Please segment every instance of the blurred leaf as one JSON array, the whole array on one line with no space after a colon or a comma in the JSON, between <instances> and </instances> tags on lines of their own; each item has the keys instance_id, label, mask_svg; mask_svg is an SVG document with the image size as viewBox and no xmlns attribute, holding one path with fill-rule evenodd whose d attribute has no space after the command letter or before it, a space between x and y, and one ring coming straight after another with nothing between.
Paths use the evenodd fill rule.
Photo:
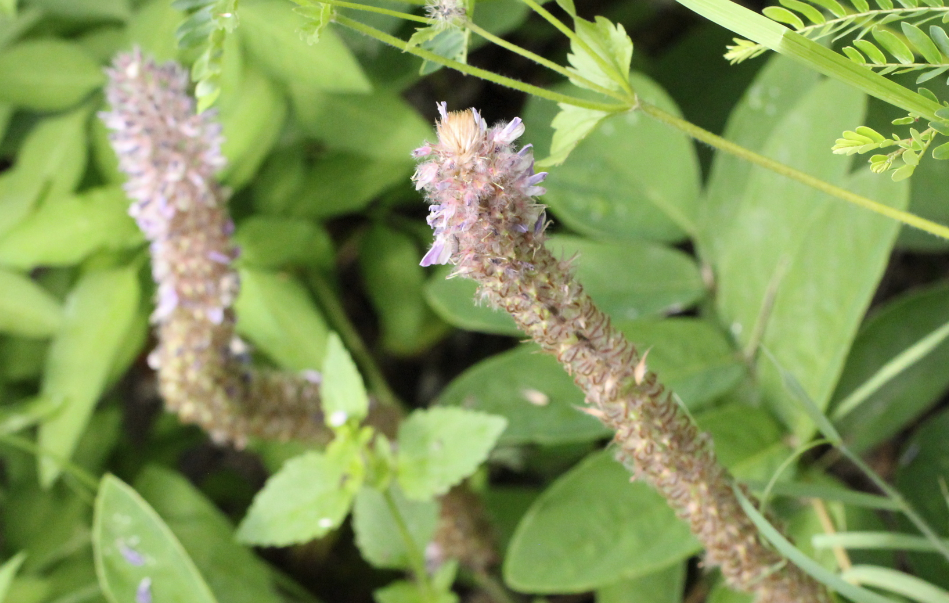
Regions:
<instances>
[{"instance_id":1,"label":"blurred leaf","mask_svg":"<svg viewBox=\"0 0 949 603\"><path fill-rule=\"evenodd\" d=\"M237 332L250 340L284 368L297 371L322 368L329 330L306 290L298 281L287 275L242 268L240 272L241 291L235 303L235 309L238 317Z\"/></svg>"},{"instance_id":2,"label":"blurred leaf","mask_svg":"<svg viewBox=\"0 0 949 603\"><path fill-rule=\"evenodd\" d=\"M416 410L399 425L396 474L400 487L409 500L426 500L445 493L453 486L473 473L487 457L508 422L504 418L483 413L455 408L436 407L426 410Z\"/></svg>"},{"instance_id":3,"label":"blurred leaf","mask_svg":"<svg viewBox=\"0 0 949 603\"><path fill-rule=\"evenodd\" d=\"M90 122L89 139L94 163L98 172L106 184L122 185L126 182L127 176L119 170L117 158L109 140L109 130L101 119L92 119Z\"/></svg>"},{"instance_id":4,"label":"blurred leaf","mask_svg":"<svg viewBox=\"0 0 949 603\"><path fill-rule=\"evenodd\" d=\"M648 350L647 367L659 375L663 384L676 393L690 411L699 409L731 389L746 373L746 369L728 340L718 328L706 319L684 318L648 319L616 323L621 331L644 352Z\"/></svg>"},{"instance_id":5,"label":"blurred leaf","mask_svg":"<svg viewBox=\"0 0 949 603\"><path fill-rule=\"evenodd\" d=\"M368 412L369 404L368 395L361 375L349 353L336 333L330 333L327 340L327 346L322 373L322 401L325 418L329 427L340 427L348 421L361 422Z\"/></svg>"},{"instance_id":6,"label":"blurred leaf","mask_svg":"<svg viewBox=\"0 0 949 603\"><path fill-rule=\"evenodd\" d=\"M282 130L287 112L287 102L275 85L258 69L250 67L245 70L239 86L234 95L226 95L221 105L220 118L225 141L221 149L228 163L220 176L222 181L239 190L250 181L273 146Z\"/></svg>"},{"instance_id":7,"label":"blurred leaf","mask_svg":"<svg viewBox=\"0 0 949 603\"><path fill-rule=\"evenodd\" d=\"M858 388L890 360L949 320L949 284L944 283L924 289L912 291L880 307L862 327L853 344L834 396L834 402L838 403ZM888 439L904 428L940 398L949 386L949 371L942 370L949 364L949 342L944 342L926 356L907 368L874 393L859 406L859 411L847 414L838 421L838 427L850 447L857 452L866 450Z\"/></svg>"},{"instance_id":8,"label":"blurred leaf","mask_svg":"<svg viewBox=\"0 0 949 603\"><path fill-rule=\"evenodd\" d=\"M139 285L135 269L123 268L89 272L83 275L67 299L64 312L64 321L50 348L41 391L43 395L64 402L63 410L41 425L37 443L44 449L63 458L70 458L100 396L139 303ZM39 459L40 481L47 488L60 474L60 465L46 456Z\"/></svg>"},{"instance_id":9,"label":"blurred leaf","mask_svg":"<svg viewBox=\"0 0 949 603\"><path fill-rule=\"evenodd\" d=\"M277 595L268 566L251 551L234 540L233 527L225 515L184 477L167 469L152 465L145 468L135 481L135 488L163 519L180 542L204 578L218 601L230 603L283 603L283 598Z\"/></svg>"},{"instance_id":10,"label":"blurred leaf","mask_svg":"<svg viewBox=\"0 0 949 603\"><path fill-rule=\"evenodd\" d=\"M360 254L360 265L364 284L378 314L382 333L382 345L394 354L410 356L422 351L444 334L446 327L430 310L423 294L425 271L419 264L419 250L414 240L407 235L377 223L368 232L362 240Z\"/></svg>"},{"instance_id":11,"label":"blurred leaf","mask_svg":"<svg viewBox=\"0 0 949 603\"><path fill-rule=\"evenodd\" d=\"M48 339L38 339L14 336L7 336L0 339L0 364L3 380L11 382L31 380L41 376L49 343Z\"/></svg>"},{"instance_id":12,"label":"blurred leaf","mask_svg":"<svg viewBox=\"0 0 949 603\"><path fill-rule=\"evenodd\" d=\"M296 543L303 543L322 536L339 526L349 511L355 496L363 482L362 473L353 473L353 464L358 462L359 448L332 449L326 453L311 451L287 461L281 470L270 478L257 496L237 530L237 539L245 543L269 546L284 546Z\"/></svg>"},{"instance_id":13,"label":"blurred leaf","mask_svg":"<svg viewBox=\"0 0 949 603\"><path fill-rule=\"evenodd\" d=\"M26 552L21 552L4 562L0 569L0 603L6 600L8 592L15 576L26 556Z\"/></svg>"},{"instance_id":14,"label":"blurred leaf","mask_svg":"<svg viewBox=\"0 0 949 603\"><path fill-rule=\"evenodd\" d=\"M735 337L745 346L760 334L760 343L771 351L784 368L797 379L820 410L826 408L858 326L884 268L898 226L892 221L838 200L770 172L752 171L742 195L731 199L738 205L730 222L712 235L721 241L715 266L720 315ZM908 200L908 186L881 180L866 169L848 178L849 161L843 157L827 157L822 141L835 136L855 120L860 121L864 98L851 88L828 80L813 88L790 112L786 113L764 147L764 155L782 158L787 164L897 208L904 208ZM771 362L759 364L764 395L798 436L806 437L814 427L791 398Z\"/></svg>"},{"instance_id":15,"label":"blurred leaf","mask_svg":"<svg viewBox=\"0 0 949 603\"><path fill-rule=\"evenodd\" d=\"M459 599L457 595L451 591L423 592L418 583L401 580L392 583L383 588L373 591L373 598L378 603L458 603Z\"/></svg>"},{"instance_id":16,"label":"blurred leaf","mask_svg":"<svg viewBox=\"0 0 949 603\"><path fill-rule=\"evenodd\" d=\"M677 562L667 568L636 578L621 581L598 589L596 593L596 603L679 603L682 599L685 582L685 564Z\"/></svg>"},{"instance_id":17,"label":"blurred leaf","mask_svg":"<svg viewBox=\"0 0 949 603\"><path fill-rule=\"evenodd\" d=\"M27 277L17 273L0 269L0 306L0 332L30 337L44 337L52 335L59 327L63 318L63 311L58 301L45 290Z\"/></svg>"},{"instance_id":18,"label":"blurred leaf","mask_svg":"<svg viewBox=\"0 0 949 603\"><path fill-rule=\"evenodd\" d=\"M104 83L105 76L98 64L84 52L81 46L75 43L52 38L25 41L0 52L0 101L8 102L19 107L36 111L59 111L75 105Z\"/></svg>"},{"instance_id":19,"label":"blurred leaf","mask_svg":"<svg viewBox=\"0 0 949 603\"><path fill-rule=\"evenodd\" d=\"M842 577L847 581L867 586L875 587L885 591L905 596L915 601L926 603L949 603L949 592L934 586L926 581L919 578L894 569L884 567L864 565L856 565L842 573Z\"/></svg>"},{"instance_id":20,"label":"blurred leaf","mask_svg":"<svg viewBox=\"0 0 949 603\"><path fill-rule=\"evenodd\" d=\"M370 92L371 86L358 62L332 29L323 30L319 45L309 45L293 33L304 25L306 20L291 10L290 4L279 0L263 0L256 2L245 2L240 5L241 28L237 31L249 54L255 62L276 80L308 97L321 91L348 92Z\"/></svg>"},{"instance_id":21,"label":"blurred leaf","mask_svg":"<svg viewBox=\"0 0 949 603\"><path fill-rule=\"evenodd\" d=\"M659 241L679 241L696 230L695 217L699 192L699 165L691 139L638 112L628 112L608 117L573 150L568 161L552 172L544 184L548 192L542 199L568 227L591 237L629 241L644 238ZM634 72L629 80L640 97L675 115L681 114L673 101L653 80ZM555 106L547 100L531 99L525 112L525 120L529 125L531 141L548 138L539 125L553 121ZM555 90L574 92L568 87L554 87ZM538 144L538 157L546 145Z\"/></svg>"},{"instance_id":22,"label":"blurred leaf","mask_svg":"<svg viewBox=\"0 0 949 603\"><path fill-rule=\"evenodd\" d=\"M89 31L77 40L87 54L99 63L107 63L119 52L128 48L132 44L126 27L115 25L105 25Z\"/></svg>"},{"instance_id":23,"label":"blurred leaf","mask_svg":"<svg viewBox=\"0 0 949 603\"><path fill-rule=\"evenodd\" d=\"M160 62L179 59L180 52L177 46L175 32L184 17L183 13L173 8L170 0L151 0L145 2L141 2L128 25L129 38L139 45L142 49Z\"/></svg>"},{"instance_id":24,"label":"blurred leaf","mask_svg":"<svg viewBox=\"0 0 949 603\"><path fill-rule=\"evenodd\" d=\"M921 160L913 175L911 183L911 198L909 211L924 218L943 224L949 223L949 206L945 198L945 184L949 179L949 161L927 160ZM897 241L897 247L911 251L934 252L949 248L949 242L908 226L904 226Z\"/></svg>"},{"instance_id":25,"label":"blurred leaf","mask_svg":"<svg viewBox=\"0 0 949 603\"><path fill-rule=\"evenodd\" d=\"M275 149L265 161L253 183L253 198L256 209L261 212L275 214L284 213L297 202L298 197L304 194L307 174L309 167L306 160L306 152L302 143Z\"/></svg>"},{"instance_id":26,"label":"blurred leaf","mask_svg":"<svg viewBox=\"0 0 949 603\"><path fill-rule=\"evenodd\" d=\"M503 570L505 581L517 591L536 593L577 593L608 586L619 581L644 576L682 560L701 549L684 522L679 521L664 499L643 482L630 482L630 473L605 450L589 456L581 463L555 481L532 506L519 525L508 549Z\"/></svg>"},{"instance_id":27,"label":"blurred leaf","mask_svg":"<svg viewBox=\"0 0 949 603\"><path fill-rule=\"evenodd\" d=\"M18 177L41 186L47 184L46 199L59 199L73 192L78 185L85 171L88 154L86 128L92 106L86 105L71 112L44 119L37 124L30 132L19 151L14 169Z\"/></svg>"},{"instance_id":28,"label":"blurred leaf","mask_svg":"<svg viewBox=\"0 0 949 603\"><path fill-rule=\"evenodd\" d=\"M697 423L702 430L710 433L714 442L716 455L721 463L733 474L741 479L769 480L775 473L779 466L792 452L784 441L784 430L766 410L739 403L733 403L702 413L696 417Z\"/></svg>"},{"instance_id":29,"label":"blurred leaf","mask_svg":"<svg viewBox=\"0 0 949 603\"><path fill-rule=\"evenodd\" d=\"M534 443L547 445L595 440L608 436L611 432L593 417L581 412L584 402L583 394L570 377L553 357L542 354L535 345L523 345L513 350L498 354L471 367L452 381L439 396L438 403L444 406L457 406L502 416L509 421L497 444L504 446Z\"/></svg>"},{"instance_id":30,"label":"blurred leaf","mask_svg":"<svg viewBox=\"0 0 949 603\"><path fill-rule=\"evenodd\" d=\"M0 434L6 434L15 433L29 427L33 427L59 410L63 403L44 396L38 396L26 400L0 406Z\"/></svg>"},{"instance_id":31,"label":"blurred leaf","mask_svg":"<svg viewBox=\"0 0 949 603\"><path fill-rule=\"evenodd\" d=\"M30 0L30 6L40 8L48 15L72 21L125 21L131 16L131 10L129 0Z\"/></svg>"},{"instance_id":32,"label":"blurred leaf","mask_svg":"<svg viewBox=\"0 0 949 603\"><path fill-rule=\"evenodd\" d=\"M140 231L128 213L129 201L121 187L102 187L88 190L81 195L43 203L37 211L25 219L0 239L0 264L23 269L30 269L40 266L75 265L92 253L103 248L119 249L142 244L143 238Z\"/></svg>"},{"instance_id":33,"label":"blurred leaf","mask_svg":"<svg viewBox=\"0 0 949 603\"><path fill-rule=\"evenodd\" d=\"M284 218L262 215L254 215L240 222L233 239L241 251L239 262L243 265L256 268L277 269L290 265L305 266L315 266L320 268L329 269L335 260L332 240L324 227L308 220L296 218Z\"/></svg>"},{"instance_id":34,"label":"blurred leaf","mask_svg":"<svg viewBox=\"0 0 949 603\"><path fill-rule=\"evenodd\" d=\"M474 22L481 27L496 35L501 36L514 30L524 22L531 13L528 6L520 2L511 2L507 0L482 0L477 3L477 8L474 12Z\"/></svg>"},{"instance_id":35,"label":"blurred leaf","mask_svg":"<svg viewBox=\"0 0 949 603\"><path fill-rule=\"evenodd\" d=\"M42 192L45 184L43 180L32 179L14 169L10 169L0 175L0 236L18 224L30 211Z\"/></svg>"},{"instance_id":36,"label":"blurred leaf","mask_svg":"<svg viewBox=\"0 0 949 603\"><path fill-rule=\"evenodd\" d=\"M156 601L187 601L191 603L216 603L214 596L183 547L153 509L130 487L114 476L106 475L102 480L96 503L93 537L96 566L102 589L112 603L150 600L154 592Z\"/></svg>"},{"instance_id":37,"label":"blurred leaf","mask_svg":"<svg viewBox=\"0 0 949 603\"><path fill-rule=\"evenodd\" d=\"M354 508L353 528L355 532L356 543L363 558L375 567L386 569L409 569L411 564L409 555L402 535L382 492L370 487L363 487L357 495ZM436 500L420 501L409 501L394 484L389 491L416 545L423 548L430 542L435 533L439 514L439 504Z\"/></svg>"},{"instance_id":38,"label":"blurred leaf","mask_svg":"<svg viewBox=\"0 0 949 603\"><path fill-rule=\"evenodd\" d=\"M477 301L477 282L460 277L448 278L454 266L444 266L435 269L424 288L426 299L435 313L447 322L461 329L504 335L519 336L521 332L507 313L495 309L484 303Z\"/></svg>"}]
</instances>

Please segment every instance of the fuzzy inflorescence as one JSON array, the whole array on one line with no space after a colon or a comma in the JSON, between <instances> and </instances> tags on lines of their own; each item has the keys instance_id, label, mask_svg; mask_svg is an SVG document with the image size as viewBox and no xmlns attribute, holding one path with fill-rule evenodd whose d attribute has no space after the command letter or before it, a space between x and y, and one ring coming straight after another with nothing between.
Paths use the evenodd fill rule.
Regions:
<instances>
[{"instance_id":1,"label":"fuzzy inflorescence","mask_svg":"<svg viewBox=\"0 0 949 603\"><path fill-rule=\"evenodd\" d=\"M232 264L238 253L230 238L235 228L226 208L227 193L213 177L224 165L221 130L210 112L196 114L193 99L188 95L188 73L175 63L158 65L137 50L118 56L108 74L107 98L112 110L100 115L111 132L110 139L122 170L128 177L125 189L132 202L130 212L149 241L157 293L152 322L157 325L159 344L149 357L149 364L159 372L159 388L167 406L183 420L203 426L215 440L242 446L250 436L325 440L329 435L321 419L318 373L309 373L309 377L255 370L242 360L240 341L235 338L233 303L239 291L239 278Z\"/></svg>"},{"instance_id":2,"label":"fuzzy inflorescence","mask_svg":"<svg viewBox=\"0 0 949 603\"><path fill-rule=\"evenodd\" d=\"M423 159L414 176L418 189L424 189L431 207L428 220L435 232L435 242L422 261L422 265L452 263L453 274L478 281L481 298L510 313L520 328L564 366L585 393L588 411L614 430L617 456L637 477L651 484L689 525L706 548L706 565L719 567L731 587L756 594L758 602L811 603L827 601L822 586L763 543L735 495L733 478L717 460L709 436L700 432L645 364L636 347L626 340L584 292L568 261L556 259L545 247L546 213L533 197L545 191L539 185L547 174L534 172L530 146L517 151L512 143L525 131L519 118L490 129L476 110L448 113L445 104L439 104L438 143L421 146L413 155Z\"/></svg>"}]
</instances>

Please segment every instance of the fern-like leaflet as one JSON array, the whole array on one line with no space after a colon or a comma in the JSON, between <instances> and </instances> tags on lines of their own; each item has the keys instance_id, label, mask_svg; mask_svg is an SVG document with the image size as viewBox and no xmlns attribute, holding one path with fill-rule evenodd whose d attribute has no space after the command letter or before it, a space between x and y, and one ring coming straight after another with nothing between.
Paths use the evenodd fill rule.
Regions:
<instances>
[{"instance_id":1,"label":"fern-like leaflet","mask_svg":"<svg viewBox=\"0 0 949 603\"><path fill-rule=\"evenodd\" d=\"M220 93L220 78L222 70L223 48L226 35L234 30L239 24L237 13L239 0L175 0L172 4L173 8L184 12L188 15L176 31L179 48L199 48L201 52L191 69L191 78L196 84L195 93L198 103L198 112L203 111L213 105Z\"/></svg>"}]
</instances>

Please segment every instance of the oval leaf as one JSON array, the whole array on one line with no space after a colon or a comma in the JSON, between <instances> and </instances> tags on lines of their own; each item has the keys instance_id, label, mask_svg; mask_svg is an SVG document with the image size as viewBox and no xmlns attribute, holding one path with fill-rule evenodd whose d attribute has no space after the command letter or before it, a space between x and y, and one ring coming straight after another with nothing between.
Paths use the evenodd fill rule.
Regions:
<instances>
[{"instance_id":1,"label":"oval leaf","mask_svg":"<svg viewBox=\"0 0 949 603\"><path fill-rule=\"evenodd\" d=\"M52 335L60 325L63 314L62 309L58 301L44 289L25 276L12 272L0 269L0 306L0 332L30 337L42 337Z\"/></svg>"},{"instance_id":2,"label":"oval leaf","mask_svg":"<svg viewBox=\"0 0 949 603\"><path fill-rule=\"evenodd\" d=\"M105 75L95 61L86 54L80 45L56 39L40 39L23 42L0 53L0 100L24 108L39 111L56 111L65 109L76 104L105 82Z\"/></svg>"}]
</instances>

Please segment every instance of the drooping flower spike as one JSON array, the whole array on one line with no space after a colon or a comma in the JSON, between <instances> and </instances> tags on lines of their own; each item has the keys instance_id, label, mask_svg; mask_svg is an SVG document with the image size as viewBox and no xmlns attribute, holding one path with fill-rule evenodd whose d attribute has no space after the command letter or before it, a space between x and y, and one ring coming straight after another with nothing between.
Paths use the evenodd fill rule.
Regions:
<instances>
[{"instance_id":1,"label":"drooping flower spike","mask_svg":"<svg viewBox=\"0 0 949 603\"><path fill-rule=\"evenodd\" d=\"M525 131L520 118L489 129L475 109L451 113L440 103L437 143L427 143L413 153L426 161L416 170L415 180L431 205L429 221L435 232L435 242L421 264L454 263L453 273L477 281L481 298L511 314L518 326L548 353L557 357L585 394L589 412L615 431L616 456L639 478L649 483L666 499L706 548L706 565L719 567L731 587L756 594L760 603L824 603L828 598L821 585L763 543L735 495L735 480L717 460L709 436L700 432L646 365L638 350L611 323L609 317L595 306L573 274L570 261L558 260L544 246L546 223L544 207L533 198L545 191L539 185L547 174L534 172L530 147L516 151L512 143Z\"/></svg>"}]
</instances>

